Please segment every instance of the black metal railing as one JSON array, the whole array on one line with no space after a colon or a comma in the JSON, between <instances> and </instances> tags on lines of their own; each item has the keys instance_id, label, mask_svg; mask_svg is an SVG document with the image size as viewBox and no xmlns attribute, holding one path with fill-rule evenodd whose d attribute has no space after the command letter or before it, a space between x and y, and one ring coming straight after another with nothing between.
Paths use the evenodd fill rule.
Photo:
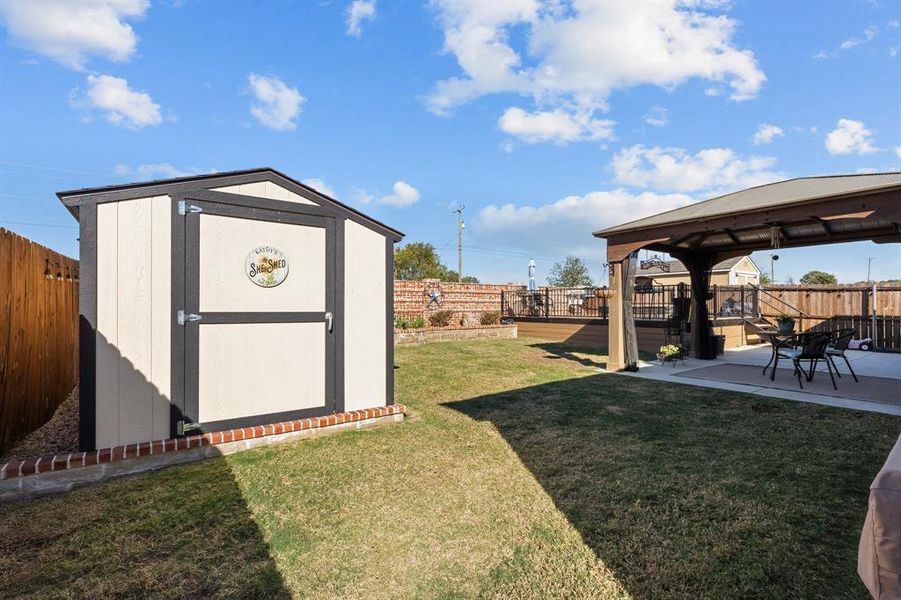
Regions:
<instances>
[{"instance_id":1,"label":"black metal railing","mask_svg":"<svg viewBox=\"0 0 901 600\"><path fill-rule=\"evenodd\" d=\"M808 314L791 304L760 287L751 285L750 287L757 293L757 300L760 306L766 307L768 313L784 314L796 319L798 323L798 331L804 331L804 319L807 318L809 322L811 318Z\"/></svg>"},{"instance_id":2,"label":"black metal railing","mask_svg":"<svg viewBox=\"0 0 901 600\"><path fill-rule=\"evenodd\" d=\"M532 291L525 289L503 291L501 295L501 313L504 318L551 318L572 317L608 319L610 289L592 287L578 288L543 287ZM688 318L691 296L691 287L685 284L663 286L652 286L636 288L633 294L633 317L639 321L666 321ZM707 302L711 318L755 318L759 316L759 297L754 286L712 286Z\"/></svg>"}]
</instances>

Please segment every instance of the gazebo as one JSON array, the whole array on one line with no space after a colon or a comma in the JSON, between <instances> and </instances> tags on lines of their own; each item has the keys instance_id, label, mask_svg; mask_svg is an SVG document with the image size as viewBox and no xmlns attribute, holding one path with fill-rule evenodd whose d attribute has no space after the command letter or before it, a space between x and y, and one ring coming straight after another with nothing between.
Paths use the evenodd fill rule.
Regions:
<instances>
[{"instance_id":1,"label":"gazebo","mask_svg":"<svg viewBox=\"0 0 901 600\"><path fill-rule=\"evenodd\" d=\"M706 300L712 266L725 259L771 248L788 248L868 240L878 243L901 243L901 172L887 173L797 178L750 188L595 232L594 237L606 239L612 296L609 311L609 348L608 371L636 370L638 361L637 341L631 305L639 249L648 249L667 253L687 266L691 278L692 351L695 358L715 359L715 350Z\"/></svg>"}]
</instances>

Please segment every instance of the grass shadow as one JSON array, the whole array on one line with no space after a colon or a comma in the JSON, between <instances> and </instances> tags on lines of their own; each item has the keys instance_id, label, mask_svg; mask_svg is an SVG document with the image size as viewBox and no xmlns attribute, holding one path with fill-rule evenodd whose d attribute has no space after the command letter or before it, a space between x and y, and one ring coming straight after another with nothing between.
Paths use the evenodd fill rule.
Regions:
<instances>
[{"instance_id":1,"label":"grass shadow","mask_svg":"<svg viewBox=\"0 0 901 600\"><path fill-rule=\"evenodd\" d=\"M0 555L4 569L0 570L0 597L62 597L119 598L148 597L194 598L205 597L290 598L266 543L224 457L104 483L37 500L0 506L0 519L17 525L0 529Z\"/></svg>"},{"instance_id":2,"label":"grass shadow","mask_svg":"<svg viewBox=\"0 0 901 600\"><path fill-rule=\"evenodd\" d=\"M603 374L550 383L445 404L473 419L492 423L594 552L636 598L749 597L866 597L856 574L857 542L866 509L868 486L897 435L898 418L747 397L729 393ZM570 351L551 344L537 347L566 356ZM778 406L775 410L761 410L761 404Z\"/></svg>"},{"instance_id":3,"label":"grass shadow","mask_svg":"<svg viewBox=\"0 0 901 600\"><path fill-rule=\"evenodd\" d=\"M556 358L574 362L587 367L606 369L607 363L607 348L601 348L563 342L542 342L529 345L539 349L549 354L546 358ZM639 356L641 360L650 361L656 357L651 353L640 351Z\"/></svg>"}]
</instances>

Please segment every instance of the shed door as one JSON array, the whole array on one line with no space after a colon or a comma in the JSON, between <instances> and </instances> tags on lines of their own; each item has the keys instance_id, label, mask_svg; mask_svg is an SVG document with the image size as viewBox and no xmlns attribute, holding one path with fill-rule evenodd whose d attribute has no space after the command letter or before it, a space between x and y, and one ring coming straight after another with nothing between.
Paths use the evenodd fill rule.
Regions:
<instances>
[{"instance_id":1,"label":"shed door","mask_svg":"<svg viewBox=\"0 0 901 600\"><path fill-rule=\"evenodd\" d=\"M335 320L336 283L335 270L335 217L269 210L187 199L185 211L185 291L184 314L178 318L184 323L185 381L182 424L176 423L176 434L203 432L266 424L334 412Z\"/></svg>"}]
</instances>

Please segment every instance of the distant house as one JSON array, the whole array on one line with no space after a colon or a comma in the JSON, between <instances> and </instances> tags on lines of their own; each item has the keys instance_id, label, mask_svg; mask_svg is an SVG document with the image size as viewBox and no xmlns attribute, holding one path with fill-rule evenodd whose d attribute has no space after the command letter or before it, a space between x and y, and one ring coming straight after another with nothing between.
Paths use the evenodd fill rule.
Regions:
<instances>
[{"instance_id":1,"label":"distant house","mask_svg":"<svg viewBox=\"0 0 901 600\"><path fill-rule=\"evenodd\" d=\"M735 285L760 284L760 270L749 256L731 258L716 264L712 270L710 285ZM675 260L665 261L664 267L655 266L644 269L639 269L636 275L636 286L643 287L657 285L675 285L681 283L690 284L689 272L682 262Z\"/></svg>"}]
</instances>

